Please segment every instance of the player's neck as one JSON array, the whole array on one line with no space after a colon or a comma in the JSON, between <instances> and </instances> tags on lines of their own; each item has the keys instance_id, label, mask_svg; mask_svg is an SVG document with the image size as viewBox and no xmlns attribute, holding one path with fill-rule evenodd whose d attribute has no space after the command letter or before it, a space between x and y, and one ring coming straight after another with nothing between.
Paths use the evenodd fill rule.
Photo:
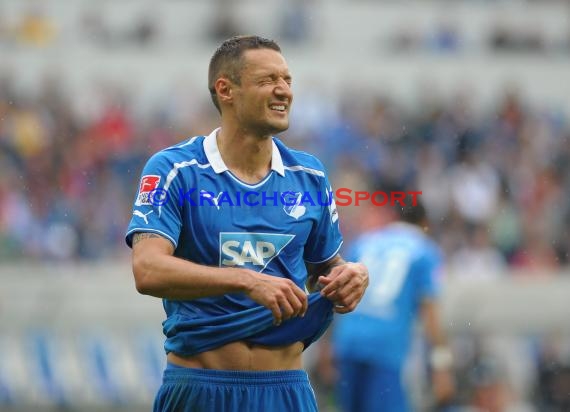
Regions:
<instances>
[{"instance_id":1,"label":"player's neck","mask_svg":"<svg viewBox=\"0 0 570 412\"><path fill-rule=\"evenodd\" d=\"M220 154L225 164L232 173L241 180L252 185L262 180L268 174L271 168L272 154L272 140L270 136L265 137L255 136L239 129L233 129L222 126L222 128L217 135L217 143Z\"/></svg>"}]
</instances>

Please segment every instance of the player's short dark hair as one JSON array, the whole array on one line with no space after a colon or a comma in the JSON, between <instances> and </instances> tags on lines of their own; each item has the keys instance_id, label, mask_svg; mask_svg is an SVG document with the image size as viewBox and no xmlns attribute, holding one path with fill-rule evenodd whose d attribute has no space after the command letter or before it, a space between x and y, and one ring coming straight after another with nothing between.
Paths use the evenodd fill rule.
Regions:
<instances>
[{"instance_id":1,"label":"player's short dark hair","mask_svg":"<svg viewBox=\"0 0 570 412\"><path fill-rule=\"evenodd\" d=\"M408 194L400 201L395 201L394 205L394 209L399 219L405 222L418 225L422 225L427 218L426 210L423 204L418 195L414 196Z\"/></svg>"},{"instance_id":2,"label":"player's short dark hair","mask_svg":"<svg viewBox=\"0 0 570 412\"><path fill-rule=\"evenodd\" d=\"M241 70L243 67L243 55L246 50L257 49L270 49L281 53L281 49L275 41L254 35L238 35L230 38L224 41L217 49L214 53L210 61L208 75L208 86L212 100L219 112L221 112L214 85L217 79L221 76L225 76L233 82L239 85Z\"/></svg>"}]
</instances>

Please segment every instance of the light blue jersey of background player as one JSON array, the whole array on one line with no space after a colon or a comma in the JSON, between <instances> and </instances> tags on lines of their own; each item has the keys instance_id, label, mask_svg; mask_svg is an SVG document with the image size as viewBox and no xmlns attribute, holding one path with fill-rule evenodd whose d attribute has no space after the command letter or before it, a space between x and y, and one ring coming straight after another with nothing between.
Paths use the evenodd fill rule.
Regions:
<instances>
[{"instance_id":1,"label":"light blue jersey of background player","mask_svg":"<svg viewBox=\"0 0 570 412\"><path fill-rule=\"evenodd\" d=\"M395 221L383 227L362 235L353 243L349 257L363 262L368 267L370 275L370 285L360 304L353 313L336 320L333 335L333 348L339 374L338 396L344 411L409 411L409 406L401 381L402 371L410 347L415 320L426 310L424 326L429 339L435 346L443 344L440 328L437 321L432 325L435 314L433 305L439 293L439 274L442 263L442 255L437 244L425 234L421 224L426 216L420 203L415 206L421 210L414 210L413 197L407 196L405 207L396 206L395 210L402 209L405 213ZM405 212L413 215L411 219L406 219ZM441 358L439 368L446 360ZM404 221L416 219L414 223ZM440 355L444 349L439 346Z\"/></svg>"}]
</instances>

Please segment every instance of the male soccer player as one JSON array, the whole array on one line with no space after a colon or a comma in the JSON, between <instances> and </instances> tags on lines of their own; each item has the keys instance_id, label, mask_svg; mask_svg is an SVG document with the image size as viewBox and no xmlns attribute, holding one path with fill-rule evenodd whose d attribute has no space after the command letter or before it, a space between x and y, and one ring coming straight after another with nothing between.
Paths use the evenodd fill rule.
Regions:
<instances>
[{"instance_id":1,"label":"male soccer player","mask_svg":"<svg viewBox=\"0 0 570 412\"><path fill-rule=\"evenodd\" d=\"M356 239L351 250L351 257L361 260L367 267L370 273L370 286L365 297L353 313L336 320L332 336L332 350L339 376L337 393L343 412L381 411L386 412L405 412L410 410L402 383L402 368L409 349L415 319L419 316L423 321L424 332L431 346L431 363L433 392L438 403L448 402L453 393L452 356L447 346L438 315L437 295L438 291L437 277L442 261L439 248L424 232L427 223L425 210L419 198L408 195L401 204L396 202L391 214L391 222L380 229L374 229Z\"/></svg>"},{"instance_id":2,"label":"male soccer player","mask_svg":"<svg viewBox=\"0 0 570 412\"><path fill-rule=\"evenodd\" d=\"M315 397L301 363L301 352L322 334L332 319L333 312L344 314L354 310L368 283L367 269L361 263L346 263L338 254L342 241L331 188L321 163L311 155L290 149L272 135L287 130L292 99L291 74L276 42L255 36L238 36L225 41L215 52L210 62L208 81L212 99L221 116L221 127L207 136L198 136L155 154L144 167L126 240L133 250L133 269L137 290L141 293L162 298L167 317L163 324L167 362L163 383L155 400L154 411L316 411ZM306 295L305 286L321 291Z\"/></svg>"}]
</instances>

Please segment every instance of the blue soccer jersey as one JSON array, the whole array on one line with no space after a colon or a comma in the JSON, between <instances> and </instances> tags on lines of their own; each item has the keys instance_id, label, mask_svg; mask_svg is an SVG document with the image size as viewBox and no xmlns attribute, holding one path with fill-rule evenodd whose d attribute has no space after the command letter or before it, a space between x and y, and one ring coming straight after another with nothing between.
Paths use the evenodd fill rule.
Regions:
<instances>
[{"instance_id":1,"label":"blue soccer jersey","mask_svg":"<svg viewBox=\"0 0 570 412\"><path fill-rule=\"evenodd\" d=\"M423 233L419 227L404 223L394 223L380 230L361 236L354 244L349 257L366 265L369 271L370 283L366 293L354 312L342 316L336 321L333 339L336 355L341 359L350 359L389 367L396 370L400 369L408 352L414 323L422 300L435 297L438 292L438 275L442 262L442 257L438 246Z\"/></svg>"},{"instance_id":2,"label":"blue soccer jersey","mask_svg":"<svg viewBox=\"0 0 570 412\"><path fill-rule=\"evenodd\" d=\"M144 168L126 237L127 244L131 245L133 234L137 232L152 232L162 235L175 246L174 255L203 265L246 268L270 275L288 278L304 290L307 277L305 262L316 263L327 261L337 254L342 244L337 212L332 195L332 190L321 163L311 155L287 148L279 139L273 138L271 172L257 184L247 184L232 174L223 162L217 146L217 129L207 137L198 136L157 153L149 160ZM225 344L229 339L242 340L249 328L248 319L238 314L253 313L256 317L261 309L266 311L264 321L260 321L247 333L256 334L271 326L270 311L262 308L244 294L237 293L186 301L163 300L167 318L163 326L167 337L166 350L184 354L191 354ZM230 339L228 330L214 342L217 328L221 331L230 324L234 331L241 331ZM207 339L211 343L188 348L188 343Z\"/></svg>"}]
</instances>

